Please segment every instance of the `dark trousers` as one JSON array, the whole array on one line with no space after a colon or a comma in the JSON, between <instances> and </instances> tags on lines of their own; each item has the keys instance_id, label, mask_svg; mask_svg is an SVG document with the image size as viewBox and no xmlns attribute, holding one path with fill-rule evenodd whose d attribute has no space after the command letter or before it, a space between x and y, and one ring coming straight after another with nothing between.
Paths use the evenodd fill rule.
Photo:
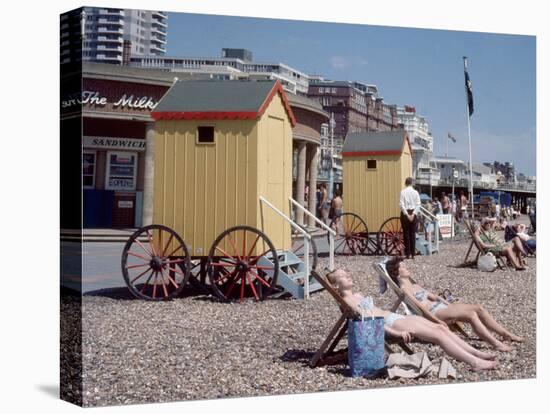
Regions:
<instances>
[{"instance_id":1,"label":"dark trousers","mask_svg":"<svg viewBox=\"0 0 550 414\"><path fill-rule=\"evenodd\" d=\"M408 257L414 257L415 253L415 243L416 235L417 219L416 215L414 219L411 223L406 215L401 212L400 219L403 231L405 251L405 255Z\"/></svg>"}]
</instances>

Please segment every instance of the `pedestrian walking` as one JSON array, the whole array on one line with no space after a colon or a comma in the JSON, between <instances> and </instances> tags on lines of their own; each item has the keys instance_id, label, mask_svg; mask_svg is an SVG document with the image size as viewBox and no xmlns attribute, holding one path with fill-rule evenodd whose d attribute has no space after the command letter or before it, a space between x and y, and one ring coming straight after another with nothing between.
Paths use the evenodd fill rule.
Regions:
<instances>
[{"instance_id":1,"label":"pedestrian walking","mask_svg":"<svg viewBox=\"0 0 550 414\"><path fill-rule=\"evenodd\" d=\"M406 258L414 259L416 247L415 246L417 221L417 217L421 205L419 193L412 187L413 181L412 177L407 177L405 181L405 189L401 190L399 204L401 212L400 219L403 231L405 250L405 254Z\"/></svg>"}]
</instances>

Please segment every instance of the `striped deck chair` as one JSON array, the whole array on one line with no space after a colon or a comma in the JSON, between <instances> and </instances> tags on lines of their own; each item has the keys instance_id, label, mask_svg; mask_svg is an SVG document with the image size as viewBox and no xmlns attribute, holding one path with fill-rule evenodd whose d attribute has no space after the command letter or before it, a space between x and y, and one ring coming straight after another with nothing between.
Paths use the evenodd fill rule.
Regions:
<instances>
[{"instance_id":1,"label":"striped deck chair","mask_svg":"<svg viewBox=\"0 0 550 414\"><path fill-rule=\"evenodd\" d=\"M392 279L389 275L386 269L386 263L389 258L385 257L382 261L373 263L373 266L376 272L386 283L393 291L396 294L397 298L394 304L390 310L391 312L395 312L400 305L403 309L404 313L408 315L420 315L426 317L426 312L415 304ZM463 323L457 321L448 325L452 330L461 334L466 337L469 335L465 332ZM416 283L412 277L411 279L411 283Z\"/></svg>"}]
</instances>

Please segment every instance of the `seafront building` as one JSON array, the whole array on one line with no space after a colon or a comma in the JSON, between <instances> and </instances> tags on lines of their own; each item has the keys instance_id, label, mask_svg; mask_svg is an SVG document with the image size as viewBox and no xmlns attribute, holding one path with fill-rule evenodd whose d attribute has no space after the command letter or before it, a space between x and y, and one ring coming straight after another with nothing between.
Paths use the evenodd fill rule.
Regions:
<instances>
[{"instance_id":1,"label":"seafront building","mask_svg":"<svg viewBox=\"0 0 550 414\"><path fill-rule=\"evenodd\" d=\"M154 11L92 7L83 7L63 14L60 18L61 56L61 64L82 61L108 63L122 65L129 61L130 56L163 56L166 52L166 40L168 24L166 12Z\"/></svg>"}]
</instances>

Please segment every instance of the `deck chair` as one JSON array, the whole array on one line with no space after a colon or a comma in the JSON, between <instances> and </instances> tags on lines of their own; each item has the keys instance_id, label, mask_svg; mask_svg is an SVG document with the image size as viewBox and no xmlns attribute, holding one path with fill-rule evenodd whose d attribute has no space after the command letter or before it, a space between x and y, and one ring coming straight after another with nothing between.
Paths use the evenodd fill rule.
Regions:
<instances>
[{"instance_id":1,"label":"deck chair","mask_svg":"<svg viewBox=\"0 0 550 414\"><path fill-rule=\"evenodd\" d=\"M483 248L478 238L475 234L474 225L472 221L465 219L464 222L465 226L470 234L471 240L468 250L462 264L459 265L459 267L476 267L478 258L482 254L487 254L488 249ZM497 263L499 269L509 270L504 257L500 255L495 255ZM473 261L468 261L468 258L473 249L474 245L477 249L477 253Z\"/></svg>"},{"instance_id":2,"label":"deck chair","mask_svg":"<svg viewBox=\"0 0 550 414\"><path fill-rule=\"evenodd\" d=\"M373 266L376 272L386 283L393 291L396 294L397 298L390 310L391 312L395 312L399 306L402 306L406 315L421 315L426 317L426 312L420 308L406 296L402 289L395 283L388 273L385 265L388 258L386 258L381 261L373 263ZM465 332L463 323L457 321L449 325L450 329L461 334L466 337L470 336ZM412 278L411 279L411 283L416 283Z\"/></svg>"},{"instance_id":3,"label":"deck chair","mask_svg":"<svg viewBox=\"0 0 550 414\"><path fill-rule=\"evenodd\" d=\"M513 225L508 224L505 228L504 233L504 240L507 242L511 240L515 237L519 235L518 234L514 228ZM527 256L536 257L536 250L532 248L528 245L526 241L521 240L522 244L523 247L527 254Z\"/></svg>"},{"instance_id":4,"label":"deck chair","mask_svg":"<svg viewBox=\"0 0 550 414\"><path fill-rule=\"evenodd\" d=\"M346 333L348 328L348 319L359 316L342 298L339 294L326 278L327 271L312 270L311 274L325 289L330 294L340 307L341 315L332 328L321 346L311 359L309 365L313 368L319 366L337 364L347 361L347 348L341 349L335 352L334 350ZM408 343L403 342L401 338L386 338L385 343L386 351L390 353L394 352L390 345L397 344L408 354L414 354Z\"/></svg>"}]
</instances>

